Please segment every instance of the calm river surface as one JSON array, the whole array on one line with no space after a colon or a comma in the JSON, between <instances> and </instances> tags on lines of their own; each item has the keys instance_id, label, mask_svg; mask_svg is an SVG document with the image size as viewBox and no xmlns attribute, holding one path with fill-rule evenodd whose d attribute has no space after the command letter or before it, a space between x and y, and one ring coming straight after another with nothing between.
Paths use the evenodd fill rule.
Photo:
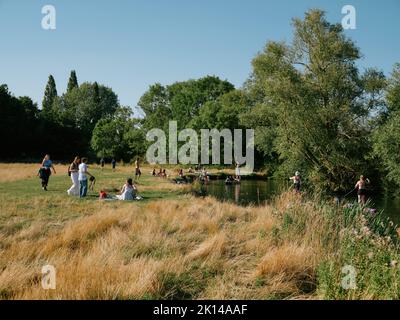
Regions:
<instances>
[{"instance_id":1,"label":"calm river surface","mask_svg":"<svg viewBox=\"0 0 400 320\"><path fill-rule=\"evenodd\" d=\"M247 205L251 204L258 205L262 204L275 196L285 190L289 190L290 186L289 183L285 184L279 183L271 179L265 181L261 180L243 180L241 184L231 185L225 185L224 180L213 180L208 183L210 184L202 186L202 194L212 196L222 201L233 201L240 205ZM383 214L390 217L395 223L400 224L400 198L392 198L387 195L377 195L376 198L372 197L371 200L374 205L370 205L380 210L384 210ZM356 192L347 197L347 200L356 199Z\"/></svg>"}]
</instances>

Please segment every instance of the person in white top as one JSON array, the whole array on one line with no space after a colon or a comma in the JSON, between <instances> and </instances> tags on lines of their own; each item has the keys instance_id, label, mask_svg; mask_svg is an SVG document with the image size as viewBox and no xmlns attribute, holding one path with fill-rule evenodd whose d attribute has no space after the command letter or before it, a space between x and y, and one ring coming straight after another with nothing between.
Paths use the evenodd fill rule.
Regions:
<instances>
[{"instance_id":1,"label":"person in white top","mask_svg":"<svg viewBox=\"0 0 400 320\"><path fill-rule=\"evenodd\" d=\"M68 171L71 178L72 184L71 189L67 190L67 194L71 196L79 196L80 192L80 186L78 178L79 174L79 165L81 161L80 157L76 156L74 160L69 167Z\"/></svg>"},{"instance_id":2,"label":"person in white top","mask_svg":"<svg viewBox=\"0 0 400 320\"><path fill-rule=\"evenodd\" d=\"M136 187L133 183L132 179L130 178L129 178L124 185L121 190L121 194L116 196L117 199L120 200L127 201L136 199L137 188Z\"/></svg>"},{"instance_id":3,"label":"person in white top","mask_svg":"<svg viewBox=\"0 0 400 320\"><path fill-rule=\"evenodd\" d=\"M80 193L79 191L80 198L82 198L86 197L87 193L88 185L88 180L87 175L94 177L88 172L87 167L87 163L88 159L86 158L82 158L82 162L79 166L79 171L78 178L80 186Z\"/></svg>"},{"instance_id":4,"label":"person in white top","mask_svg":"<svg viewBox=\"0 0 400 320\"><path fill-rule=\"evenodd\" d=\"M234 178L238 181L242 180L241 179L240 166L241 165L237 162L236 161L235 175L237 176Z\"/></svg>"}]
</instances>

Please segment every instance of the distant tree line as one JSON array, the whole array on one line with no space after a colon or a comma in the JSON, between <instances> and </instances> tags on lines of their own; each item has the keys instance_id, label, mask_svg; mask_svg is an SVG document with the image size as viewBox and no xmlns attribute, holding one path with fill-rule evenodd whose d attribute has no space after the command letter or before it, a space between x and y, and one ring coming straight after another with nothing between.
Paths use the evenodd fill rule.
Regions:
<instances>
[{"instance_id":1,"label":"distant tree line","mask_svg":"<svg viewBox=\"0 0 400 320\"><path fill-rule=\"evenodd\" d=\"M0 156L3 160L26 159L36 159L42 157L44 153L50 153L54 159L67 160L77 154L84 155L116 157L125 160L129 160L126 154L117 150L110 152L93 137L93 133L97 124L101 125L112 121L120 122L122 115L131 122L132 114L129 108L120 106L117 95L111 89L96 82L92 83L85 82L79 85L75 71L72 71L67 87L67 91L60 96L57 91L55 79L50 74L45 90L41 109L28 97L14 97L5 84L0 87L0 131L2 139L0 151ZM101 132L99 128L96 132L103 134L104 140L108 140L108 146L118 143L117 139L110 144L110 132ZM129 134L134 130L132 125L128 130ZM92 149L92 139L94 140Z\"/></svg>"},{"instance_id":2,"label":"distant tree line","mask_svg":"<svg viewBox=\"0 0 400 320\"><path fill-rule=\"evenodd\" d=\"M356 65L362 54L352 40L345 36L341 25L328 23L322 10L310 10L305 15L305 19L293 19L294 36L291 44L270 41L252 61L252 73L241 89L236 89L231 83L214 76L207 76L201 79L178 82L169 85L153 84L140 98L138 105L144 112L144 117L140 119L134 118L129 107L120 106L117 96L111 89L95 82L78 84L76 73L72 71L66 93L58 95L54 79L51 75L46 87L41 111L28 97L13 97L5 85L0 87L0 126L2 141L1 158L13 158L38 157L47 151L60 159L69 159L71 155L91 153L99 157L114 157L128 161L137 156L144 156L148 145L145 136L149 129L159 128L168 133L168 124L170 120L178 121L178 129L189 128L196 130L207 128L225 129L250 128L255 130L256 159L258 167L277 177L284 178L298 170L316 190L349 191L358 175L365 174L374 180L375 185L400 187L400 64L396 64L390 78L386 77L382 71L371 68L361 72Z\"/></svg>"}]
</instances>

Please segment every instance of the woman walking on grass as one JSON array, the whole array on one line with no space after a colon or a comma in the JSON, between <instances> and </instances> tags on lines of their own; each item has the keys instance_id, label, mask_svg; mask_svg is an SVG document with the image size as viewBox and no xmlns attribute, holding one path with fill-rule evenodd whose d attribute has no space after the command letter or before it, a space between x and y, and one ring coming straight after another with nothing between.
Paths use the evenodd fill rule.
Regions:
<instances>
[{"instance_id":1,"label":"woman walking on grass","mask_svg":"<svg viewBox=\"0 0 400 320\"><path fill-rule=\"evenodd\" d=\"M39 171L39 175L41 179L42 185L42 189L45 191L47 191L48 184L51 173L51 171L52 169L55 175L56 173L56 171L50 158L50 155L46 154L42 162L41 167Z\"/></svg>"},{"instance_id":2,"label":"woman walking on grass","mask_svg":"<svg viewBox=\"0 0 400 320\"><path fill-rule=\"evenodd\" d=\"M76 156L74 160L69 167L68 172L71 178L72 184L71 189L67 190L67 194L71 196L79 196L79 192L80 188L78 177L79 177L79 166L81 162L81 161L80 157Z\"/></svg>"}]
</instances>

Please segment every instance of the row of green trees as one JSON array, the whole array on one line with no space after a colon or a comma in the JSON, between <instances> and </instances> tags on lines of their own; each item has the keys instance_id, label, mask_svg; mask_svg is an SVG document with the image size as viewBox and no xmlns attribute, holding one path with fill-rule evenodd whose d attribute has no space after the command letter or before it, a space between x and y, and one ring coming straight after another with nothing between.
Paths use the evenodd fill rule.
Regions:
<instances>
[{"instance_id":1,"label":"row of green trees","mask_svg":"<svg viewBox=\"0 0 400 320\"><path fill-rule=\"evenodd\" d=\"M116 157L120 159L128 160L135 153L142 153L132 144L122 145L116 123L124 122L124 136L129 137L139 144L143 142L142 138L136 139L135 135L137 131L132 124L135 123L130 108L120 106L117 95L109 88L96 82L92 83L86 82L79 85L75 71L72 71L68 82L67 91L61 95L58 94L54 77L50 75L45 90L41 109L28 97L14 97L5 85L0 86L0 133L2 137L0 156L2 160L28 159L38 159L45 153L50 153L54 159L67 160L77 154L84 154L93 156ZM113 125L116 131L110 136L110 129ZM109 131L104 132L104 125Z\"/></svg>"},{"instance_id":2,"label":"row of green trees","mask_svg":"<svg viewBox=\"0 0 400 320\"><path fill-rule=\"evenodd\" d=\"M144 156L148 145L145 138L147 131L154 128L164 129L167 134L169 120L178 121L178 129L189 128L197 130L208 128L224 129L249 128L255 130L256 161L258 165L277 177L286 177L299 169L312 187L322 190L349 190L358 175L365 174L374 180L375 184L400 185L399 147L400 127L400 65L396 65L389 79L381 71L373 68L362 71L356 65L362 54L353 41L345 36L341 24L330 24L325 17L325 13L319 10L310 10L305 15L305 19L293 19L294 34L292 43L270 41L252 61L253 72L242 88L237 89L230 83L214 76L174 83L166 86L157 83L149 87L137 103L145 115L141 120L133 117L131 108L121 106L115 93L109 88L95 82L78 84L76 73L72 71L65 94L58 95L54 78L50 76L46 88L41 111L28 97L14 98L5 86L0 87L1 132L4 155L19 157L49 152L60 158L69 158L76 153L82 154L91 152L100 157L113 157L127 161L137 156Z\"/></svg>"}]
</instances>

